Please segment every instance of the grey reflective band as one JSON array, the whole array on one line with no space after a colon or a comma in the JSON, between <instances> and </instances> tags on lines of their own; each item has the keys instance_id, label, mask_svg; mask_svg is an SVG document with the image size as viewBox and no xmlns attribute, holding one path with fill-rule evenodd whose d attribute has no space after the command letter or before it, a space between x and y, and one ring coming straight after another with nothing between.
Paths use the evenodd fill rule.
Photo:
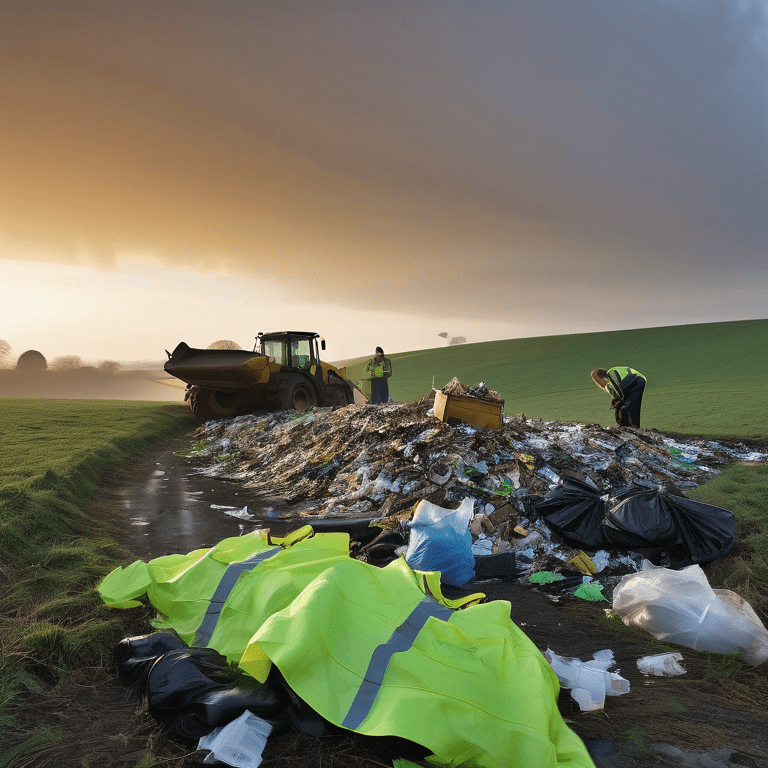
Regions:
<instances>
[{"instance_id":1,"label":"grey reflective band","mask_svg":"<svg viewBox=\"0 0 768 768\"><path fill-rule=\"evenodd\" d=\"M199 647L205 647L210 640L220 615L221 610L239 577L244 572L252 570L262 562L272 557L281 551L280 546L260 551L246 559L229 565L223 575L212 597L200 626L196 632L192 645Z\"/></svg>"},{"instance_id":2,"label":"grey reflective band","mask_svg":"<svg viewBox=\"0 0 768 768\"><path fill-rule=\"evenodd\" d=\"M371 710L379 691L390 660L395 653L409 650L428 619L432 617L447 621L453 611L429 598L424 598L414 609L405 621L394 632L387 642L376 647L372 655L363 680L342 724L343 727L353 730L360 726Z\"/></svg>"}]
</instances>

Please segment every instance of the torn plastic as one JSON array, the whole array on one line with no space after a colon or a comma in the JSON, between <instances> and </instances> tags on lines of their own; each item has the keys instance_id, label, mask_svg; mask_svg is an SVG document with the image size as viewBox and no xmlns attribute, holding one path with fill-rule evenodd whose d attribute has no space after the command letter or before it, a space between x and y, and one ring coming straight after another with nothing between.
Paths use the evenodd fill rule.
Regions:
<instances>
[{"instance_id":1,"label":"torn plastic","mask_svg":"<svg viewBox=\"0 0 768 768\"><path fill-rule=\"evenodd\" d=\"M466 497L457 509L453 510L440 507L425 500L418 504L409 525L410 533L405 559L411 569L423 571L441 571L441 581L454 586L462 586L474 577L474 556L472 550L472 537L469 530L469 523L473 515L474 500Z\"/></svg>"},{"instance_id":2,"label":"torn plastic","mask_svg":"<svg viewBox=\"0 0 768 768\"><path fill-rule=\"evenodd\" d=\"M572 698L578 703L581 711L593 711L603 709L606 696L618 696L630 691L630 683L616 672L607 671L615 664L612 650L597 651L591 660L584 662L578 659L559 656L548 648L543 655L555 672L562 687L570 689Z\"/></svg>"},{"instance_id":3,"label":"torn plastic","mask_svg":"<svg viewBox=\"0 0 768 768\"><path fill-rule=\"evenodd\" d=\"M646 561L643 570L623 577L613 592L613 608L621 617L625 624L639 627L649 632L658 639L704 652L737 653L749 664L755 666L768 660L768 632L750 605L738 595L730 590L712 589L701 567L697 564L679 571L655 567Z\"/></svg>"},{"instance_id":4,"label":"torn plastic","mask_svg":"<svg viewBox=\"0 0 768 768\"><path fill-rule=\"evenodd\" d=\"M575 596L583 600L596 602L601 600L608 602L607 598L601 593L604 588L602 584L595 582L590 582L588 583L582 583L574 592Z\"/></svg>"},{"instance_id":5,"label":"torn plastic","mask_svg":"<svg viewBox=\"0 0 768 768\"><path fill-rule=\"evenodd\" d=\"M684 659L681 653L666 653L651 656L647 656L637 660L637 666L640 672L644 674L658 676L678 676L686 674L687 670L678 663Z\"/></svg>"}]
</instances>

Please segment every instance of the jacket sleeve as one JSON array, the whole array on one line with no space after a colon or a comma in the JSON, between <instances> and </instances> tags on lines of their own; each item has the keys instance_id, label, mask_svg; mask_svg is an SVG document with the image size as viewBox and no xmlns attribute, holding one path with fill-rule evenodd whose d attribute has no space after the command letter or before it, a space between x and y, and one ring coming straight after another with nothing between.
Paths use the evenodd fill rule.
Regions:
<instances>
[{"instance_id":1,"label":"jacket sleeve","mask_svg":"<svg viewBox=\"0 0 768 768\"><path fill-rule=\"evenodd\" d=\"M362 378L365 380L371 380L373 373L373 366L374 360L370 359L366 364L363 371Z\"/></svg>"},{"instance_id":2,"label":"jacket sleeve","mask_svg":"<svg viewBox=\"0 0 768 768\"><path fill-rule=\"evenodd\" d=\"M619 401L623 400L623 392L621 387L617 381L615 381L613 377L609 371L608 379L606 383L606 389L613 399Z\"/></svg>"},{"instance_id":3,"label":"jacket sleeve","mask_svg":"<svg viewBox=\"0 0 768 768\"><path fill-rule=\"evenodd\" d=\"M390 359L384 358L383 374L384 378L389 378L392 374L392 365Z\"/></svg>"}]
</instances>

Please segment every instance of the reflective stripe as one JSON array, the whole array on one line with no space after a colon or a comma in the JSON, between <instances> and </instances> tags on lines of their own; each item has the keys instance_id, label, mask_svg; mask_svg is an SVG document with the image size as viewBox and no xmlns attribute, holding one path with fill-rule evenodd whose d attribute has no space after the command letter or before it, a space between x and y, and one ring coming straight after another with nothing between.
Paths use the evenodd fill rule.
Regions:
<instances>
[{"instance_id":1,"label":"reflective stripe","mask_svg":"<svg viewBox=\"0 0 768 768\"><path fill-rule=\"evenodd\" d=\"M407 651L411 648L420 631L431 616L447 622L453 611L429 598L424 598L414 609L405 621L394 632L387 642L376 647L372 655L363 680L344 720L341 726L353 730L360 726L370 712L380 688L389 663L394 653Z\"/></svg>"},{"instance_id":2,"label":"reflective stripe","mask_svg":"<svg viewBox=\"0 0 768 768\"><path fill-rule=\"evenodd\" d=\"M239 577L244 572L252 570L262 562L272 557L282 550L278 547L260 551L245 560L229 564L211 598L207 609L200 626L195 634L192 645L199 647L205 647L210 640L219 618L221 610Z\"/></svg>"}]
</instances>

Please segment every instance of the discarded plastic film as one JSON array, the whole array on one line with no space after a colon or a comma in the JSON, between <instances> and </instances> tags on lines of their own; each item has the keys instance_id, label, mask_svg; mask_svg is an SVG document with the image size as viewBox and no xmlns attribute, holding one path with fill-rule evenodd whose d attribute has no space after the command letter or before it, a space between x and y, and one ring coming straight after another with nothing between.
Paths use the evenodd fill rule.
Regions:
<instances>
[{"instance_id":1,"label":"discarded plastic film","mask_svg":"<svg viewBox=\"0 0 768 768\"><path fill-rule=\"evenodd\" d=\"M574 595L579 598L589 601L604 601L608 602L607 598L602 593L603 585L598 583L584 583L575 590Z\"/></svg>"},{"instance_id":2,"label":"discarded plastic film","mask_svg":"<svg viewBox=\"0 0 768 768\"><path fill-rule=\"evenodd\" d=\"M582 711L592 711L603 709L606 695L616 696L629 692L630 688L629 682L618 674L607 671L615 664L612 651L606 650L595 653L592 660L585 662L578 659L559 656L548 648L543 655L555 672L562 687L570 689L572 696Z\"/></svg>"},{"instance_id":3,"label":"discarded plastic film","mask_svg":"<svg viewBox=\"0 0 768 768\"><path fill-rule=\"evenodd\" d=\"M701 567L697 564L679 571L655 567L645 561L643 570L623 577L613 592L613 607L627 625L635 625L653 634L656 638L700 651L722 653L738 653L749 664L755 666L768 659L768 632L750 605L738 595L730 590L712 589Z\"/></svg>"},{"instance_id":4,"label":"discarded plastic film","mask_svg":"<svg viewBox=\"0 0 768 768\"><path fill-rule=\"evenodd\" d=\"M203 764L208 764L221 762L236 768L257 768L262 762L262 754L267 740L273 729L270 723L246 710L243 714L225 726L219 727L206 736L200 738L197 746L198 750L209 750L210 754L203 759Z\"/></svg>"},{"instance_id":5,"label":"discarded plastic film","mask_svg":"<svg viewBox=\"0 0 768 768\"><path fill-rule=\"evenodd\" d=\"M637 660L637 667L642 673L657 676L678 676L686 674L687 670L678 663L684 659L681 653L667 653L650 656L647 656Z\"/></svg>"}]
</instances>

